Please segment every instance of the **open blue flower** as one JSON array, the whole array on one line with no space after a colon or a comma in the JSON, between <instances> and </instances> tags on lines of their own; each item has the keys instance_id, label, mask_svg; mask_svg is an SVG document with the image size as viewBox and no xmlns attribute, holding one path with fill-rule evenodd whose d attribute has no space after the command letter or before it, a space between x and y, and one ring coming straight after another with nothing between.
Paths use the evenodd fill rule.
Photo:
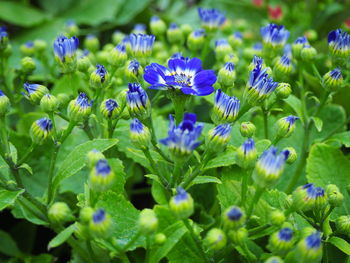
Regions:
<instances>
[{"instance_id":1,"label":"open blue flower","mask_svg":"<svg viewBox=\"0 0 350 263\"><path fill-rule=\"evenodd\" d=\"M183 121L176 127L173 116L171 114L169 117L170 121L168 133L168 137L159 141L168 147L170 151L171 151L175 154L180 155L187 155L191 153L194 149L198 147L200 143L197 139L198 139L201 133L203 128L203 124L196 124L196 115L192 113L185 113L184 116Z\"/></svg>"},{"instance_id":2,"label":"open blue flower","mask_svg":"<svg viewBox=\"0 0 350 263\"><path fill-rule=\"evenodd\" d=\"M59 36L54 42L54 50L55 56L59 58L63 63L67 59L72 58L75 54L76 50L78 49L79 41L77 37L73 36L72 38L68 38L64 36Z\"/></svg>"},{"instance_id":3,"label":"open blue flower","mask_svg":"<svg viewBox=\"0 0 350 263\"><path fill-rule=\"evenodd\" d=\"M216 77L213 70L203 70L201 60L197 58L188 59L184 58L175 58L173 59L169 59L168 64L168 68L165 67L156 63L153 63L145 68L144 79L151 85L150 88L155 89L168 90L166 89L181 90L183 94L191 95L203 96L211 94L214 90L213 85L216 81Z\"/></svg>"},{"instance_id":4,"label":"open blue flower","mask_svg":"<svg viewBox=\"0 0 350 263\"><path fill-rule=\"evenodd\" d=\"M329 47L332 53L333 54L339 56L346 57L350 55L350 35L344 31L340 29L335 29L337 30L331 31L328 35L328 41Z\"/></svg>"},{"instance_id":5,"label":"open blue flower","mask_svg":"<svg viewBox=\"0 0 350 263\"><path fill-rule=\"evenodd\" d=\"M266 44L273 47L278 46L282 46L285 44L289 37L289 31L285 29L283 25L270 24L266 26L261 28L260 32L262 36L264 44Z\"/></svg>"}]
</instances>

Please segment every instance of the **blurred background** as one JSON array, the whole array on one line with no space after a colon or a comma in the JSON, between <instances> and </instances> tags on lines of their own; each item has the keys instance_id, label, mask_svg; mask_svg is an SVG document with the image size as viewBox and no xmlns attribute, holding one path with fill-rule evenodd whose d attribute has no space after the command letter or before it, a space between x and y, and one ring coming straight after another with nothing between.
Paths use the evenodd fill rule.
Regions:
<instances>
[{"instance_id":1,"label":"blurred background","mask_svg":"<svg viewBox=\"0 0 350 263\"><path fill-rule=\"evenodd\" d=\"M342 1L322 0L300 0L273 1L261 0L205 0L201 1L191 0L53 0L13 0L6 1L0 0L0 26L6 26L13 50L10 59L10 67L19 69L21 56L20 46L28 42L36 40L44 40L49 43L48 52L49 64L53 64L53 50L52 45L55 38L65 31L67 21L74 21L80 28L78 36L82 45L86 35L93 34L99 38L101 46L112 42L113 31L118 30L127 34L139 23L148 25L151 16L156 15L168 23L173 22L191 25L194 30L200 27L200 22L197 12L197 6L217 8L224 12L232 24L243 32L245 41L250 45L261 40L259 31L260 27L272 21L283 25L291 32L290 43L299 36L306 35L311 43L320 53L327 54L327 35L329 31L340 28L350 31L350 0ZM23 242L18 242L21 251L31 252L36 255L47 252L47 243L55 234L44 227L37 227L27 221L15 219L9 211L4 211L0 219L1 223L0 228L10 232L17 242L24 238L29 241ZM350 115L350 94L348 86L336 95L335 102L341 104ZM0 232L0 250L0 254L15 249L15 244L1 242L6 239L4 232ZM60 256L61 262L66 262L69 258L69 250L67 246L61 246L52 253ZM133 204L138 208L148 207L148 199L133 200ZM40 74L43 70L39 65L32 77L40 81ZM326 73L327 65L318 64L321 71ZM42 258L32 262L49 262ZM41 183L32 181L39 184L39 188ZM242 79L246 79L245 75Z\"/></svg>"}]
</instances>

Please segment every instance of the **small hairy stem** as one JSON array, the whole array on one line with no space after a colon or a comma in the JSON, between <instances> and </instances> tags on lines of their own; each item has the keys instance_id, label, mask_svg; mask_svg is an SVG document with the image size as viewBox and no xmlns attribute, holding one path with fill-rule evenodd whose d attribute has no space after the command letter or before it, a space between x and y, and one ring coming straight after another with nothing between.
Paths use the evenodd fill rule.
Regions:
<instances>
[{"instance_id":1,"label":"small hairy stem","mask_svg":"<svg viewBox=\"0 0 350 263\"><path fill-rule=\"evenodd\" d=\"M258 202L262 195L264 191L264 189L260 187L257 186L254 196L250 205L247 211L247 218L249 219L251 216L253 212L254 208L255 204L256 206Z\"/></svg>"},{"instance_id":2,"label":"small hairy stem","mask_svg":"<svg viewBox=\"0 0 350 263\"><path fill-rule=\"evenodd\" d=\"M25 153L22 158L18 161L16 166L18 167L22 165L20 164L22 164L27 161L35 147L36 147L36 144L32 142L32 143Z\"/></svg>"},{"instance_id":3,"label":"small hairy stem","mask_svg":"<svg viewBox=\"0 0 350 263\"><path fill-rule=\"evenodd\" d=\"M269 137L268 120L268 111L263 107L261 107L261 108L263 114L264 130L264 135L265 139L268 139Z\"/></svg>"},{"instance_id":4,"label":"small hairy stem","mask_svg":"<svg viewBox=\"0 0 350 263\"><path fill-rule=\"evenodd\" d=\"M48 205L52 203L50 202L53 201L53 190L52 186L53 180L53 176L56 162L58 153L59 151L59 146L55 146L52 154L51 159L48 176L48 196L47 203Z\"/></svg>"}]
</instances>

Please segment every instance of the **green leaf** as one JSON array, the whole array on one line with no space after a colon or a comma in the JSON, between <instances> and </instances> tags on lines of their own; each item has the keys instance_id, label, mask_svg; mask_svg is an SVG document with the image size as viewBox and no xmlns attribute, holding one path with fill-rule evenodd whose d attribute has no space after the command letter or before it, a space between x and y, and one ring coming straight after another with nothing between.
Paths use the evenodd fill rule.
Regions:
<instances>
[{"instance_id":1,"label":"green leaf","mask_svg":"<svg viewBox=\"0 0 350 263\"><path fill-rule=\"evenodd\" d=\"M345 131L347 132L338 133L331 137L331 139L335 139L338 140L347 147L350 147L350 131Z\"/></svg>"},{"instance_id":2,"label":"green leaf","mask_svg":"<svg viewBox=\"0 0 350 263\"><path fill-rule=\"evenodd\" d=\"M22 169L23 169L29 172L31 176L32 174L33 176L33 170L32 169L28 164L24 163L22 165L17 168Z\"/></svg>"},{"instance_id":3,"label":"green leaf","mask_svg":"<svg viewBox=\"0 0 350 263\"><path fill-rule=\"evenodd\" d=\"M150 0L145 0L141 1L137 0L127 0L129 1L124 1L124 2L121 6L121 8L118 13L116 17L116 23L119 24L124 24L129 23L132 19L134 17L146 8L151 2Z\"/></svg>"},{"instance_id":4,"label":"green leaf","mask_svg":"<svg viewBox=\"0 0 350 263\"><path fill-rule=\"evenodd\" d=\"M47 19L46 15L38 10L32 7L28 6L12 1L0 1L0 19L12 24L25 27L29 27L37 25Z\"/></svg>"},{"instance_id":5,"label":"green leaf","mask_svg":"<svg viewBox=\"0 0 350 263\"><path fill-rule=\"evenodd\" d=\"M345 240L341 238L333 236L327 241L332 244L340 250L349 256L350 256L350 244Z\"/></svg>"},{"instance_id":6,"label":"green leaf","mask_svg":"<svg viewBox=\"0 0 350 263\"><path fill-rule=\"evenodd\" d=\"M307 160L307 164L306 168L307 176L308 181L314 183L318 186L325 187L329 184L334 184L338 186L345 197L344 205L333 210L332 217L334 214L339 215L349 214L350 210L350 203L346 194L346 188L350 183L350 176L348 176L350 169L350 160L346 158L340 150L336 148L329 146L325 144L316 144L311 147L309 156Z\"/></svg>"},{"instance_id":7,"label":"green leaf","mask_svg":"<svg viewBox=\"0 0 350 263\"><path fill-rule=\"evenodd\" d=\"M14 191L9 191L4 189L0 189L0 211L11 205L13 205L18 196L22 194L24 192L23 188L22 190Z\"/></svg>"},{"instance_id":8,"label":"green leaf","mask_svg":"<svg viewBox=\"0 0 350 263\"><path fill-rule=\"evenodd\" d=\"M128 201L124 198L122 194L118 194L109 190L108 192L104 192L99 195L99 199L96 205L96 207L105 209L107 213L111 216L113 221L112 230L113 235L119 242L122 247L136 234L138 227L137 223L139 215L139 211ZM130 251L144 244L143 238L139 238L134 245L130 247Z\"/></svg>"},{"instance_id":9,"label":"green leaf","mask_svg":"<svg viewBox=\"0 0 350 263\"><path fill-rule=\"evenodd\" d=\"M118 140L116 139L94 139L96 140L89 141L79 145L68 155L62 163L53 181L53 189L58 189L59 185L62 180L69 177L73 175L82 169L86 164L86 156L88 152L94 149L98 150L102 152L112 147L117 144Z\"/></svg>"},{"instance_id":10,"label":"green leaf","mask_svg":"<svg viewBox=\"0 0 350 263\"><path fill-rule=\"evenodd\" d=\"M204 176L198 176L191 182L190 186L197 185L195 184L200 184L213 183L220 184L222 183L221 180L216 177L211 176L207 176L203 175Z\"/></svg>"},{"instance_id":11,"label":"green leaf","mask_svg":"<svg viewBox=\"0 0 350 263\"><path fill-rule=\"evenodd\" d=\"M167 204L168 202L166 190L164 188L161 183L156 180L155 179L152 183L151 191L153 199L159 204Z\"/></svg>"},{"instance_id":12,"label":"green leaf","mask_svg":"<svg viewBox=\"0 0 350 263\"><path fill-rule=\"evenodd\" d=\"M114 158L112 159L108 159L108 162L116 176L115 185L114 187L113 185L113 190L117 193L123 193L124 191L124 187L126 180L126 175L124 171L124 167L123 163L120 159Z\"/></svg>"},{"instance_id":13,"label":"green leaf","mask_svg":"<svg viewBox=\"0 0 350 263\"><path fill-rule=\"evenodd\" d=\"M300 99L295 96L291 94L288 98L284 99L285 102L295 111L296 115L302 119L303 115L302 112L302 108Z\"/></svg>"},{"instance_id":14,"label":"green leaf","mask_svg":"<svg viewBox=\"0 0 350 263\"><path fill-rule=\"evenodd\" d=\"M314 116L310 118L313 120L313 121L318 132L321 132L322 131L323 123L323 121L319 118Z\"/></svg>"},{"instance_id":15,"label":"green leaf","mask_svg":"<svg viewBox=\"0 0 350 263\"><path fill-rule=\"evenodd\" d=\"M19 257L22 253L19 249L17 245L11 236L6 232L2 230L0 230L0 252L5 255L12 257Z\"/></svg>"},{"instance_id":16,"label":"green leaf","mask_svg":"<svg viewBox=\"0 0 350 263\"><path fill-rule=\"evenodd\" d=\"M151 252L150 258L150 262L158 263L156 262L158 262L168 254L179 241L187 231L186 227L181 223L183 222L176 222L165 229L162 233L167 237L166 241L163 245L156 249Z\"/></svg>"},{"instance_id":17,"label":"green leaf","mask_svg":"<svg viewBox=\"0 0 350 263\"><path fill-rule=\"evenodd\" d=\"M230 145L229 145L225 151L219 154L214 158L210 160L204 168L204 170L212 169L214 168L228 166L232 165L236 163L236 149L234 146Z\"/></svg>"},{"instance_id":18,"label":"green leaf","mask_svg":"<svg viewBox=\"0 0 350 263\"><path fill-rule=\"evenodd\" d=\"M58 234L49 242L48 246L48 250L50 250L52 248L59 246L64 243L64 242L68 240L75 230L75 223L66 228Z\"/></svg>"},{"instance_id":19,"label":"green leaf","mask_svg":"<svg viewBox=\"0 0 350 263\"><path fill-rule=\"evenodd\" d=\"M75 94L75 90L79 90L82 85L81 82L81 77L77 74L64 74L63 76L56 81L54 86L51 92L54 95L56 95L60 93L64 93L68 95L72 95Z\"/></svg>"},{"instance_id":20,"label":"green leaf","mask_svg":"<svg viewBox=\"0 0 350 263\"><path fill-rule=\"evenodd\" d=\"M44 220L45 219L39 217L39 213L41 213L36 206L35 207L32 203L21 197L19 197L16 201L15 205L11 211L12 215L16 218L23 219L25 219L30 222L37 225L48 225L48 222Z\"/></svg>"}]
</instances>

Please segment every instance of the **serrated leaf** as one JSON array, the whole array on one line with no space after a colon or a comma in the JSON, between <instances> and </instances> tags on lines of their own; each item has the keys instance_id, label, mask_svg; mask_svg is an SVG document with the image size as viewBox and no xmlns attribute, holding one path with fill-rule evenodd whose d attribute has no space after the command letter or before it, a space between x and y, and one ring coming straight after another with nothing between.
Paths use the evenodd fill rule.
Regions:
<instances>
[{"instance_id":1,"label":"serrated leaf","mask_svg":"<svg viewBox=\"0 0 350 263\"><path fill-rule=\"evenodd\" d=\"M136 233L138 229L138 223L139 211L128 201L124 198L122 194L118 194L109 190L108 192L104 192L99 195L99 199L96 204L96 207L105 209L108 214L112 217L113 222L111 231L113 235L118 241L121 246L123 246L133 238ZM144 238L141 237L128 249L132 250L139 246L143 246L144 242Z\"/></svg>"},{"instance_id":2,"label":"serrated leaf","mask_svg":"<svg viewBox=\"0 0 350 263\"><path fill-rule=\"evenodd\" d=\"M59 246L69 239L71 235L72 235L75 229L75 223L69 226L59 233L49 242L48 246L48 250L50 250L52 248Z\"/></svg>"},{"instance_id":3,"label":"serrated leaf","mask_svg":"<svg viewBox=\"0 0 350 263\"><path fill-rule=\"evenodd\" d=\"M308 182L316 184L318 186L325 187L329 184L334 184L338 186L340 190L343 194L345 198L343 206L335 208L333 212L331 216L349 214L350 210L350 204L349 200L348 195L346 195L347 190L346 188L350 183L350 160L346 158L340 150L336 148L329 146L325 144L314 144L311 148L307 162L306 169Z\"/></svg>"},{"instance_id":4,"label":"serrated leaf","mask_svg":"<svg viewBox=\"0 0 350 263\"><path fill-rule=\"evenodd\" d=\"M345 240L341 238L333 236L327 241L332 244L340 250L349 256L350 256L350 244Z\"/></svg>"},{"instance_id":5,"label":"serrated leaf","mask_svg":"<svg viewBox=\"0 0 350 263\"><path fill-rule=\"evenodd\" d=\"M162 258L166 257L167 255L172 249L179 241L187 231L186 227L181 223L183 222L176 222L165 229L162 233L167 237L166 241L163 245L156 249L151 252L150 261L155 263L159 262Z\"/></svg>"},{"instance_id":6,"label":"serrated leaf","mask_svg":"<svg viewBox=\"0 0 350 263\"><path fill-rule=\"evenodd\" d=\"M216 177L203 175L204 176L197 176L191 183L189 187L197 184L201 184L212 183L220 184L222 183L221 180Z\"/></svg>"},{"instance_id":7,"label":"serrated leaf","mask_svg":"<svg viewBox=\"0 0 350 263\"><path fill-rule=\"evenodd\" d=\"M22 194L24 192L23 188L22 190L14 191L9 191L4 189L0 189L0 211L11 205L13 205L18 196Z\"/></svg>"},{"instance_id":8,"label":"serrated leaf","mask_svg":"<svg viewBox=\"0 0 350 263\"><path fill-rule=\"evenodd\" d=\"M69 154L61 164L60 168L58 170L56 175L53 180L53 189L56 190L59 186L60 182L64 179L69 177L81 170L86 164L86 156L88 152L94 149L98 150L102 152L112 147L117 144L118 140L116 139L94 139L96 140L89 141L79 145Z\"/></svg>"},{"instance_id":9,"label":"serrated leaf","mask_svg":"<svg viewBox=\"0 0 350 263\"><path fill-rule=\"evenodd\" d=\"M313 120L313 121L318 132L321 132L322 131L323 123L322 119L321 119L317 117L314 116L310 118Z\"/></svg>"},{"instance_id":10,"label":"serrated leaf","mask_svg":"<svg viewBox=\"0 0 350 263\"><path fill-rule=\"evenodd\" d=\"M204 168L204 170L212 169L214 168L228 166L232 165L236 163L236 149L234 146L230 145L229 145L225 151L219 154L214 158L210 160Z\"/></svg>"}]
</instances>

